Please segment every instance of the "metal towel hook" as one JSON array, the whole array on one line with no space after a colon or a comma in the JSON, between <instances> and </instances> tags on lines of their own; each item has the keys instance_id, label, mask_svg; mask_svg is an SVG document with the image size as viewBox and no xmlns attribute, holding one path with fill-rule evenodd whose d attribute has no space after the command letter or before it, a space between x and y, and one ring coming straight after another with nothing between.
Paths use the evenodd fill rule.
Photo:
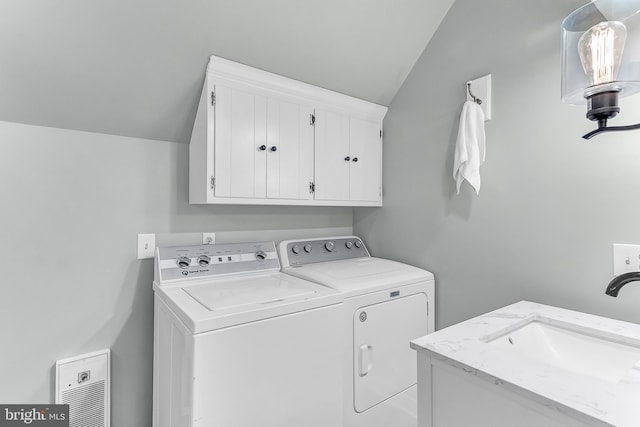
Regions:
<instances>
[{"instance_id":1,"label":"metal towel hook","mask_svg":"<svg viewBox=\"0 0 640 427\"><path fill-rule=\"evenodd\" d=\"M473 101L480 105L482 104L482 100L481 99L476 97L471 91L471 81L467 82L467 89L469 94Z\"/></svg>"}]
</instances>

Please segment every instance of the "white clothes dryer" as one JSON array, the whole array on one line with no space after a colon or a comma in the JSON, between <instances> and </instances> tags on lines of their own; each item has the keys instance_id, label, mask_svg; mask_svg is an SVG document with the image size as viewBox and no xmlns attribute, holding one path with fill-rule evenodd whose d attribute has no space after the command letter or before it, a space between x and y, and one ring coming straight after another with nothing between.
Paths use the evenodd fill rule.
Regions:
<instances>
[{"instance_id":1,"label":"white clothes dryer","mask_svg":"<svg viewBox=\"0 0 640 427\"><path fill-rule=\"evenodd\" d=\"M385 259L371 257L362 240L355 236L283 241L279 245L282 271L290 275L312 281L339 291L344 295L344 390L344 427L417 427L417 389L416 354L410 348L410 341L434 331L434 277L432 273L409 265Z\"/></svg>"},{"instance_id":2,"label":"white clothes dryer","mask_svg":"<svg viewBox=\"0 0 640 427\"><path fill-rule=\"evenodd\" d=\"M156 252L154 289L155 293L153 391L153 427L325 427L342 426L342 379L343 307L341 294L329 288L281 273L274 242L223 244L159 248Z\"/></svg>"}]
</instances>

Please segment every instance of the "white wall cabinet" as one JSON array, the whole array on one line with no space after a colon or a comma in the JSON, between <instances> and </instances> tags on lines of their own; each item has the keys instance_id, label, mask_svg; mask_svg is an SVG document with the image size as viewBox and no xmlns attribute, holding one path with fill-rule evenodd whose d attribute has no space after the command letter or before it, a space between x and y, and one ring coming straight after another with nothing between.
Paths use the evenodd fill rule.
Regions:
<instances>
[{"instance_id":1,"label":"white wall cabinet","mask_svg":"<svg viewBox=\"0 0 640 427\"><path fill-rule=\"evenodd\" d=\"M361 119L329 111L317 110L316 115L315 144L315 200L349 201L356 202L382 202L382 135L380 123Z\"/></svg>"},{"instance_id":2,"label":"white wall cabinet","mask_svg":"<svg viewBox=\"0 0 640 427\"><path fill-rule=\"evenodd\" d=\"M218 198L279 199L306 200L310 199L309 182L312 178L313 157L313 128L310 123L310 117L314 110L310 107L244 88L238 88L223 81L217 81L214 88L215 99L213 107L215 119L213 153L215 180L213 187L213 195Z\"/></svg>"},{"instance_id":3,"label":"white wall cabinet","mask_svg":"<svg viewBox=\"0 0 640 427\"><path fill-rule=\"evenodd\" d=\"M280 100L270 99L268 104L267 115L267 198L274 199L307 200L312 199L312 194L309 190L309 184L313 178L313 155L314 133L311 118L313 111L313 107Z\"/></svg>"},{"instance_id":4,"label":"white wall cabinet","mask_svg":"<svg viewBox=\"0 0 640 427\"><path fill-rule=\"evenodd\" d=\"M190 203L317 205L362 206L381 206L382 134L382 123L387 108L215 57L211 57L190 143Z\"/></svg>"}]
</instances>

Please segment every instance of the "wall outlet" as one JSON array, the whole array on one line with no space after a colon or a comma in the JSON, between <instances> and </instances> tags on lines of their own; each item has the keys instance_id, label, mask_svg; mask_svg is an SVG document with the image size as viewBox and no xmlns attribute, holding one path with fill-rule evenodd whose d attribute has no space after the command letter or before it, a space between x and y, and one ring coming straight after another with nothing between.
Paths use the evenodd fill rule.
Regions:
<instances>
[{"instance_id":1,"label":"wall outlet","mask_svg":"<svg viewBox=\"0 0 640 427\"><path fill-rule=\"evenodd\" d=\"M613 273L615 277L626 272L640 271L640 245L622 244L613 244Z\"/></svg>"},{"instance_id":2,"label":"wall outlet","mask_svg":"<svg viewBox=\"0 0 640 427\"><path fill-rule=\"evenodd\" d=\"M209 232L204 232L206 233L202 233L202 243L205 244L214 244L215 242L215 233Z\"/></svg>"},{"instance_id":3,"label":"wall outlet","mask_svg":"<svg viewBox=\"0 0 640 427\"><path fill-rule=\"evenodd\" d=\"M137 252L138 254L137 259L144 259L153 258L155 253L155 234L138 234L138 239Z\"/></svg>"}]
</instances>

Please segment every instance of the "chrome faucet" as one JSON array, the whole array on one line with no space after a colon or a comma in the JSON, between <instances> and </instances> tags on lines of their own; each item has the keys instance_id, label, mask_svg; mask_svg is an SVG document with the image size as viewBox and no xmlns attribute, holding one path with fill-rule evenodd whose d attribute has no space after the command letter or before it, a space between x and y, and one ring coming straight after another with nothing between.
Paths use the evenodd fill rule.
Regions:
<instances>
[{"instance_id":1,"label":"chrome faucet","mask_svg":"<svg viewBox=\"0 0 640 427\"><path fill-rule=\"evenodd\" d=\"M640 281L640 272L628 272L615 277L608 285L605 292L608 296L617 297L620 289L628 283L635 281Z\"/></svg>"}]
</instances>

